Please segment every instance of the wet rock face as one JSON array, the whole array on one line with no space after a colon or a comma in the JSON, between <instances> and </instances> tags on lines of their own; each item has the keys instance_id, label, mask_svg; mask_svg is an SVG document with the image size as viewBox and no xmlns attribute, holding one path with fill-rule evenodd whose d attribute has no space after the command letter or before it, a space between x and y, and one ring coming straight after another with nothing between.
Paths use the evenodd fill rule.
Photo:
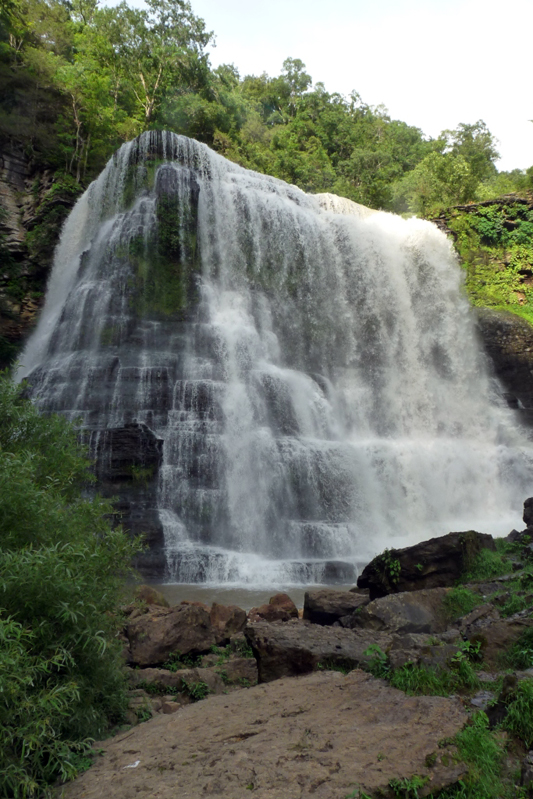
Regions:
<instances>
[{"instance_id":1,"label":"wet rock face","mask_svg":"<svg viewBox=\"0 0 533 799\"><path fill-rule=\"evenodd\" d=\"M472 531L452 533L425 541L410 547L394 550L387 550L373 559L364 569L357 582L358 588L369 589L371 600L393 593L454 586L471 561L483 548L496 549L492 536Z\"/></svg>"},{"instance_id":2,"label":"wet rock face","mask_svg":"<svg viewBox=\"0 0 533 799\"><path fill-rule=\"evenodd\" d=\"M478 311L478 328L484 348L491 361L495 374L503 385L505 398L510 406L518 411L521 422L533 427L533 328L525 320L506 312L483 309Z\"/></svg>"},{"instance_id":3,"label":"wet rock face","mask_svg":"<svg viewBox=\"0 0 533 799\"><path fill-rule=\"evenodd\" d=\"M0 158L0 261L2 265L0 272L0 369L7 367L17 356L39 313L56 243L64 220L74 203L78 191L70 184L66 190L59 189L52 170L44 170L34 164L24 151L6 145L1 148Z\"/></svg>"},{"instance_id":4,"label":"wet rock face","mask_svg":"<svg viewBox=\"0 0 533 799\"><path fill-rule=\"evenodd\" d=\"M113 498L117 521L134 535L141 534L148 549L136 556L135 565L148 578L158 578L165 570L164 536L157 509L157 491L158 473L162 458L163 442L143 423L130 423L121 427L95 431L87 434L86 439L95 461L95 467L100 493L106 497Z\"/></svg>"}]
</instances>

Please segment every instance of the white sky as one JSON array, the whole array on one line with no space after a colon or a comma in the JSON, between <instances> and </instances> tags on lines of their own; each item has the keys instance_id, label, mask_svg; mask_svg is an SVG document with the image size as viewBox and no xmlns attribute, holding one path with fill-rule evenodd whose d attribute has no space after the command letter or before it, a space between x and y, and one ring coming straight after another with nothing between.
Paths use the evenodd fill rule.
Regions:
<instances>
[{"instance_id":1,"label":"white sky","mask_svg":"<svg viewBox=\"0 0 533 799\"><path fill-rule=\"evenodd\" d=\"M210 50L212 66L232 62L242 75L267 73L272 76L279 75L285 57L301 58L314 82L322 81L328 91L347 95L354 89L369 105L385 104L391 116L421 128L426 135L437 136L443 129L483 119L499 141L499 169L528 168L533 163L533 117L533 91L531 87L531 32L533 28L533 0L191 0L192 9L216 35L216 47ZM140 0L128 0L133 5L140 5Z\"/></svg>"}]
</instances>

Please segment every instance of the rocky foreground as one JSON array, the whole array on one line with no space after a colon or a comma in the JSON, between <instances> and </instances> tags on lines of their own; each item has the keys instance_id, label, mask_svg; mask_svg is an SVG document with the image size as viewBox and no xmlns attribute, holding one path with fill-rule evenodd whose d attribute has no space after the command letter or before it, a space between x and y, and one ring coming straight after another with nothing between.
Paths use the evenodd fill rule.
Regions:
<instances>
[{"instance_id":1,"label":"rocky foreground","mask_svg":"<svg viewBox=\"0 0 533 799\"><path fill-rule=\"evenodd\" d=\"M68 799L151 797L246 797L251 793L259 799L341 799L386 796L437 796L441 790L472 778L471 765L463 760L454 740L480 709L486 711L491 727L498 730L521 683L533 681L533 669L509 669L508 656L533 626L533 596L530 591L532 526L521 533L512 532L513 554L506 554L504 575L474 578L460 589L453 587L476 563L497 561L493 538L472 532L454 533L402 550L384 552L367 567L352 590L317 589L308 592L300 614L288 596L279 593L266 605L246 613L241 608L187 602L172 608L151 588L141 587L136 601L126 609L124 644L131 691L130 728L98 745L93 767L58 793ZM496 733L508 749L508 778L525 797L533 775L528 760L529 736L501 731ZM391 687L393 674L409 680L421 673L437 675L442 696L409 695L412 691ZM527 500L524 518L529 525L533 501ZM522 762L521 776L510 774ZM471 606L465 613L465 596Z\"/></svg>"}]
</instances>

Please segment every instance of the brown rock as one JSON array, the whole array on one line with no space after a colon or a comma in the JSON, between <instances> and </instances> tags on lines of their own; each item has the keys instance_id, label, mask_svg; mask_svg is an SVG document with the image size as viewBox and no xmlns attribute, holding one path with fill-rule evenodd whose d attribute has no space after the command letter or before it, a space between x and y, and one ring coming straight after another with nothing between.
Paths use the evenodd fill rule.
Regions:
<instances>
[{"instance_id":1,"label":"brown rock","mask_svg":"<svg viewBox=\"0 0 533 799\"><path fill-rule=\"evenodd\" d=\"M126 632L130 645L130 662L142 666L158 665L165 662L171 653L190 654L197 654L208 651L215 643L215 635L206 609L192 605L181 605L171 609L153 606L148 613L127 624Z\"/></svg>"},{"instance_id":2,"label":"brown rock","mask_svg":"<svg viewBox=\"0 0 533 799\"><path fill-rule=\"evenodd\" d=\"M513 616L506 619L500 619L479 629L474 630L467 636L472 643L480 642L484 660L487 665L492 665L496 666L501 664L501 655L513 645L522 634L533 626L533 618Z\"/></svg>"},{"instance_id":3,"label":"brown rock","mask_svg":"<svg viewBox=\"0 0 533 799\"><path fill-rule=\"evenodd\" d=\"M217 645L223 645L227 644L232 636L241 632L246 625L247 615L244 610L235 605L227 606L221 605L217 603L213 603L210 610L210 620L216 639Z\"/></svg>"},{"instance_id":4,"label":"brown rock","mask_svg":"<svg viewBox=\"0 0 533 799\"><path fill-rule=\"evenodd\" d=\"M255 685L258 681L258 668L255 658L231 658L224 665L219 668L219 673L224 674L224 681L232 685Z\"/></svg>"},{"instance_id":5,"label":"brown rock","mask_svg":"<svg viewBox=\"0 0 533 799\"><path fill-rule=\"evenodd\" d=\"M324 588L309 591L305 593L304 601L303 618L315 624L330 625L346 616L350 616L356 609L366 604L370 601L368 593L357 593L349 591Z\"/></svg>"},{"instance_id":6,"label":"brown rock","mask_svg":"<svg viewBox=\"0 0 533 799\"><path fill-rule=\"evenodd\" d=\"M240 799L249 794L257 799L339 799L354 794L355 787L371 796L390 795L390 779L410 779L415 773L428 778L427 791L444 789L466 773L465 767L453 762L454 749L438 745L443 739L453 737L462 729L468 717L459 700L441 697L410 697L357 669L346 676L335 672L319 672L298 678L281 680L187 706L170 715L159 714L155 719L97 745L104 751L87 772L62 788L65 799L101 799L102 794L118 799L130 799L135 796L163 799L219 797ZM332 632L332 628L313 627L319 631ZM426 765L435 758L434 766Z\"/></svg>"},{"instance_id":7,"label":"brown rock","mask_svg":"<svg viewBox=\"0 0 533 799\"><path fill-rule=\"evenodd\" d=\"M384 650L391 644L391 638L388 634L363 631L355 631L334 627L326 627L293 621L282 624L274 624L260 621L245 628L245 635L254 653L258 666L259 682L268 682L282 677L299 675L315 670L320 664L325 667L334 666L350 669L369 662L373 656L364 654L371 644L377 644Z\"/></svg>"},{"instance_id":8,"label":"brown rock","mask_svg":"<svg viewBox=\"0 0 533 799\"><path fill-rule=\"evenodd\" d=\"M148 605L156 605L168 608L169 604L167 600L162 593L158 591L151 586L142 584L135 589L135 598L140 601L144 602Z\"/></svg>"},{"instance_id":9,"label":"brown rock","mask_svg":"<svg viewBox=\"0 0 533 799\"><path fill-rule=\"evenodd\" d=\"M355 629L376 630L389 632L418 633L440 633L446 629L446 618L443 606L443 601L449 589L439 588L411 592L406 592L382 597L371 602L351 616L351 625Z\"/></svg>"},{"instance_id":10,"label":"brown rock","mask_svg":"<svg viewBox=\"0 0 533 799\"><path fill-rule=\"evenodd\" d=\"M471 531L450 533L441 537L431 539L407 548L387 550L376 557L366 566L357 582L358 587L369 589L371 599L394 593L441 587L452 587L482 548L495 549L495 544L492 536Z\"/></svg>"},{"instance_id":11,"label":"brown rock","mask_svg":"<svg viewBox=\"0 0 533 799\"><path fill-rule=\"evenodd\" d=\"M250 610L248 614L248 621L252 623L260 620L264 620L269 622L280 621L287 621L298 618L298 609L294 603L286 593L279 593L270 598L269 603Z\"/></svg>"},{"instance_id":12,"label":"brown rock","mask_svg":"<svg viewBox=\"0 0 533 799\"><path fill-rule=\"evenodd\" d=\"M162 703L161 712L166 715L172 714L178 711L183 705L180 703L173 701L166 701Z\"/></svg>"}]
</instances>

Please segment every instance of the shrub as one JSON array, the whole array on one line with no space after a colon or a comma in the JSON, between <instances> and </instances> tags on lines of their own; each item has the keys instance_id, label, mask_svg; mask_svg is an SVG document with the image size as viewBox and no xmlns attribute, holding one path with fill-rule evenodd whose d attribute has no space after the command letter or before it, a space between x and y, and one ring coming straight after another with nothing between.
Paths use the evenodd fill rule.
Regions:
<instances>
[{"instance_id":1,"label":"shrub","mask_svg":"<svg viewBox=\"0 0 533 799\"><path fill-rule=\"evenodd\" d=\"M126 688L122 673L121 646L116 636L119 620L115 610L122 597L123 580L137 546L128 540L120 529L111 529L107 520L111 505L98 498L90 499L83 496L89 480L88 462L71 425L58 416L42 417L5 375L0 375L0 677L0 724L4 740L0 752L0 796L47 796L47 785L58 777L72 777L76 770L76 753L88 747L92 736L100 736L110 725L120 719L126 707Z\"/></svg>"}]
</instances>

